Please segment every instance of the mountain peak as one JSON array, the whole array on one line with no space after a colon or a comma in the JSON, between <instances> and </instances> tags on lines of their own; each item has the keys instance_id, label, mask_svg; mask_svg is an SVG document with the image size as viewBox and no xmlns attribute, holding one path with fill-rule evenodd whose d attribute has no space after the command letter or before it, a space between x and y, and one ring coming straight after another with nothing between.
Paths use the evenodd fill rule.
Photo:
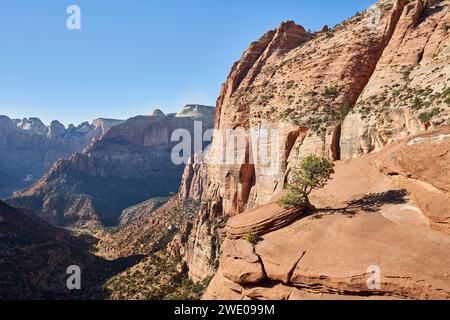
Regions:
<instances>
[{"instance_id":1,"label":"mountain peak","mask_svg":"<svg viewBox=\"0 0 450 320\"><path fill-rule=\"evenodd\" d=\"M185 106L184 106L182 110L178 113L176 115L177 118L190 117L194 119L194 120L207 121L213 124L214 120L215 108L211 106L202 105L196 104L189 104Z\"/></svg>"},{"instance_id":2,"label":"mountain peak","mask_svg":"<svg viewBox=\"0 0 450 320\"><path fill-rule=\"evenodd\" d=\"M165 116L164 111L163 113L160 109L156 109L149 115L152 116L158 117Z\"/></svg>"}]
</instances>

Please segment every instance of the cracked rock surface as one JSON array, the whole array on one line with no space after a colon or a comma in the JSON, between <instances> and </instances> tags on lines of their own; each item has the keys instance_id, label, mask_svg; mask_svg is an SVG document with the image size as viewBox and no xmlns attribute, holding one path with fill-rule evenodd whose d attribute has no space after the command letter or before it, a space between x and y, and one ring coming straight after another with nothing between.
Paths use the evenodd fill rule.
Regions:
<instances>
[{"instance_id":1,"label":"cracked rock surface","mask_svg":"<svg viewBox=\"0 0 450 320\"><path fill-rule=\"evenodd\" d=\"M387 147L379 153L371 154L360 158L336 163L336 174L325 188L314 192L311 199L317 210L298 219L289 225L262 235L259 242L254 246L244 240L226 239L224 245L220 267L203 298L258 299L367 299L450 299L450 237L445 228L438 228L433 214L438 196L448 199L449 195L444 186L449 186L448 171L440 171L437 162L444 166L448 164L447 153L441 150L448 148L450 127L404 139ZM435 165L433 170L428 170L421 157L423 153L430 155L440 154L441 158L428 161L428 165ZM380 287L367 286L375 269L380 270ZM440 172L439 190L427 182L436 172ZM269 215L271 206L260 208ZM427 197L431 191L436 193L435 197ZM419 184L411 184L412 176ZM389 175L395 171L399 175Z\"/></svg>"}]
</instances>

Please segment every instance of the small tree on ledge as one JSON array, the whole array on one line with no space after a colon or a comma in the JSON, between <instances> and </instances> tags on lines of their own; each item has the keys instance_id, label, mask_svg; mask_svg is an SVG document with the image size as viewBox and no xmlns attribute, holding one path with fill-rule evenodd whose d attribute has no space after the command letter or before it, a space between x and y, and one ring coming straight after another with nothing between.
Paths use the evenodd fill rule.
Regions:
<instances>
[{"instance_id":1,"label":"small tree on ledge","mask_svg":"<svg viewBox=\"0 0 450 320\"><path fill-rule=\"evenodd\" d=\"M301 162L294 170L290 181L286 187L289 191L287 195L280 199L279 205L286 208L294 208L301 205L305 205L308 209L312 207L309 198L309 196L314 189L319 189L325 187L327 183L331 178L331 175L334 174L334 163L327 159L319 157L315 155L310 155Z\"/></svg>"}]
</instances>

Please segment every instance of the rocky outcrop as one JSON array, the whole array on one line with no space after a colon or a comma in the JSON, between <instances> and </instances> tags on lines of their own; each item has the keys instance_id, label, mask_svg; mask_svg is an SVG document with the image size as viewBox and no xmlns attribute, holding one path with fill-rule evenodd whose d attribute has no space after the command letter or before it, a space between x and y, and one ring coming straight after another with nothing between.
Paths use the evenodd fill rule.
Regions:
<instances>
[{"instance_id":1,"label":"rocky outcrop","mask_svg":"<svg viewBox=\"0 0 450 320\"><path fill-rule=\"evenodd\" d=\"M15 191L26 188L41 177L53 164L56 160L68 157L73 153L80 152L93 141L105 134L110 128L122 122L117 120L101 119L94 120L92 124L84 123L76 127L71 125L66 129L59 121L54 121L48 126L44 125L38 118L33 118L18 120L12 120L5 116L0 116L0 198L5 198L9 196Z\"/></svg>"},{"instance_id":2,"label":"rocky outcrop","mask_svg":"<svg viewBox=\"0 0 450 320\"><path fill-rule=\"evenodd\" d=\"M253 207L266 204L274 193L282 190L285 176L291 166L304 156L313 153L335 159L347 158L345 139L349 127L355 128L347 119L342 128L340 124L350 108L370 91L380 73L389 52L398 53L395 46L401 28L412 29L416 24L404 26L406 17L415 1L381 1L378 5L382 13L378 28L369 28L366 13L356 16L328 31L309 35L300 27L291 22L282 24L277 30L269 32L247 50L240 61L234 65L218 99L216 127L220 130L241 128L247 130L276 129L279 137L250 136L248 146L260 143L260 148L275 149L279 155L278 164L264 165L256 163L244 180L240 176L243 165L220 164L217 160L223 149L217 133L211 148L212 164L209 165L208 174L212 187L208 194L220 193L225 214L234 215ZM447 19L441 19L448 9L447 2L443 2L438 9L424 9L430 13L418 16L424 21L411 37L417 38L416 33L429 35L434 30L424 26L440 19L444 24ZM424 127L419 125L414 126L417 117L399 114L395 114L390 117L399 122L404 135L415 133ZM436 69L431 77L423 76L430 82L439 78L438 88L448 81L448 71L443 69L443 78ZM444 51L446 41L442 41L440 45ZM426 88L422 83L416 83L417 87ZM383 87L385 80L376 82ZM405 49L410 48L412 44L405 44ZM440 60L438 64L449 65ZM396 76L399 72L390 72ZM403 123L409 124L403 129ZM356 125L357 130L363 126ZM383 139L385 145L389 140ZM391 88L390 93L396 91Z\"/></svg>"},{"instance_id":3,"label":"rocky outcrop","mask_svg":"<svg viewBox=\"0 0 450 320\"><path fill-rule=\"evenodd\" d=\"M258 255L254 251L253 245L244 240L236 240L234 241L226 241L223 246L220 263L221 263L223 276L236 284L242 285L260 282L266 278L266 275Z\"/></svg>"},{"instance_id":4,"label":"rocky outcrop","mask_svg":"<svg viewBox=\"0 0 450 320\"><path fill-rule=\"evenodd\" d=\"M378 151L387 144L404 137L447 122L450 117L450 92L448 88L450 77L450 14L448 1L436 1L426 2L422 0L406 1L401 11L401 16L395 27L392 37L378 62L375 70L360 96L354 109L345 120L342 127L341 146L341 155L343 159L354 157L373 151Z\"/></svg>"},{"instance_id":5,"label":"rocky outcrop","mask_svg":"<svg viewBox=\"0 0 450 320\"><path fill-rule=\"evenodd\" d=\"M248 235L256 236L257 237L275 230L281 229L285 226L289 225L303 214L305 208L301 207L287 209L279 206L276 199L265 206L251 209L228 220L225 231L228 238L242 238Z\"/></svg>"},{"instance_id":6,"label":"rocky outcrop","mask_svg":"<svg viewBox=\"0 0 450 320\"><path fill-rule=\"evenodd\" d=\"M336 160L345 159L379 150L388 144L404 137L441 125L448 120L449 105L447 85L449 80L447 45L449 1L432 2L419 0L382 0L375 5L380 18L374 25L371 9L359 14L333 28L316 33L309 33L292 22L284 23L252 44L233 67L217 101L215 133L206 163L188 166L182 190L186 197L191 191L194 197L208 202L209 207L196 221L198 232L191 235L193 243L214 242L220 235L211 220L204 217L225 219L268 204L283 188L292 168L307 155L314 154ZM193 252L188 252L187 257L202 257L186 261L196 280L210 276L212 272L204 272L203 266L218 258L213 254L210 258L202 248L192 247ZM244 137L241 146L223 145L228 129L234 129L236 136ZM232 156L243 155L244 161L229 163L223 161L223 152L231 150ZM251 161L259 158L261 150L272 152L269 162ZM378 116L368 117L364 110ZM419 50L411 52L416 46Z\"/></svg>"},{"instance_id":7,"label":"rocky outcrop","mask_svg":"<svg viewBox=\"0 0 450 320\"><path fill-rule=\"evenodd\" d=\"M221 261L221 266L203 299L225 298L240 299L318 299L343 297L348 298L372 298L381 296L385 299L390 298L423 299L450 299L450 275L443 271L448 263L449 238L438 232L407 226L400 226L390 221L379 214L365 214L352 219L339 215L299 221L288 227L267 235L254 249L260 262L235 262L231 264L227 261L228 253ZM380 270L380 287L368 287L368 283L371 279L371 270Z\"/></svg>"},{"instance_id":8,"label":"rocky outcrop","mask_svg":"<svg viewBox=\"0 0 450 320\"><path fill-rule=\"evenodd\" d=\"M199 155L197 154L190 158L185 168L182 178L181 186L179 191L179 195L184 199L190 199L201 200L207 187L208 180L207 176L208 166L203 160L204 159L199 159ZM208 157L209 149L209 145L204 154L206 159Z\"/></svg>"},{"instance_id":9,"label":"rocky outcrop","mask_svg":"<svg viewBox=\"0 0 450 320\"><path fill-rule=\"evenodd\" d=\"M193 104L194 105L186 105L181 111L174 115L175 117L180 118L193 118L197 120L202 121L209 124L214 122L214 112L211 112L211 107L209 106Z\"/></svg>"},{"instance_id":10,"label":"rocky outcrop","mask_svg":"<svg viewBox=\"0 0 450 320\"><path fill-rule=\"evenodd\" d=\"M450 139L449 127L404 139L385 148L380 152L349 161L336 162L336 174L325 188L314 192L311 200L318 209L313 213L277 230L263 234L254 246L247 241L228 236L224 242L220 258L220 266L203 299L333 299L341 297L348 299L378 298L413 299L450 299L450 274L444 271L449 264L450 234L445 227L448 223L449 194L448 187L450 180L447 157ZM269 215L275 209L268 204L259 210ZM373 272L379 272L379 283L375 286L376 281ZM226 229L237 222L230 219Z\"/></svg>"},{"instance_id":11,"label":"rocky outcrop","mask_svg":"<svg viewBox=\"0 0 450 320\"><path fill-rule=\"evenodd\" d=\"M331 78L327 84L322 80L306 77L305 72L316 75L322 74L326 64L329 73L333 75L333 66L324 60L323 51L319 46L322 42L318 36L306 33L302 27L295 25L292 21L281 25L274 31L269 32L247 49L242 58L233 68L227 81L223 87L218 101L216 126L220 131L238 127L243 130L273 128L280 136L264 142L269 150L272 146L282 156L277 164L267 165L256 164L252 167L246 168L241 164L234 165L215 163L209 166L209 177L212 181L213 189L208 193L220 193L225 214L235 215L251 207L267 203L274 190L281 188L290 151L284 143L299 127L304 127L303 134L299 134L293 142L307 140L308 125L301 123L297 123L295 119L300 118L295 111L302 105L312 103L304 101L308 94L315 90L319 98L328 86L332 86L335 81ZM218 139L214 139L211 150L211 156L215 161L224 150ZM334 52L336 60L341 60L338 56L351 51L336 45L339 49ZM241 170L249 170L246 181L240 180ZM311 110L325 101L314 101ZM348 59L350 65L356 62L352 59ZM336 100L336 110L341 107ZM342 96L350 93L342 91ZM248 141L247 148L253 143ZM307 115L307 108L303 108L305 113ZM346 42L347 47L353 45ZM338 67L343 70L347 68Z\"/></svg>"},{"instance_id":12,"label":"rocky outcrop","mask_svg":"<svg viewBox=\"0 0 450 320\"><path fill-rule=\"evenodd\" d=\"M431 227L437 230L450 234L450 129L448 126L441 129L417 136L413 136L405 140L388 145L377 159L375 163L378 169L391 177L395 177L397 185L404 187L411 191L411 195L413 200L427 218Z\"/></svg>"},{"instance_id":13,"label":"rocky outcrop","mask_svg":"<svg viewBox=\"0 0 450 320\"><path fill-rule=\"evenodd\" d=\"M29 209L52 223L59 225L75 225L90 226L95 224L114 225L118 224L121 210L155 197L165 197L178 191L183 171L183 164L176 164L172 159L172 149L181 142L172 140L172 134L178 129L189 135L187 144L192 150L185 150L192 152L195 140L194 135L201 135L207 129L212 127L213 123L206 121L214 112L214 108L187 106L180 116L165 115L160 111L151 116L140 116L132 118L112 128L100 139L85 149L83 153L78 153L65 160L58 161L45 175L42 179L23 192L15 194L13 198L7 201L11 204Z\"/></svg>"},{"instance_id":14,"label":"rocky outcrop","mask_svg":"<svg viewBox=\"0 0 450 320\"><path fill-rule=\"evenodd\" d=\"M218 261L220 253L220 245L223 240L223 235L220 234L220 230L225 226L226 219L220 215L221 209L220 207L209 208L210 202L206 201L193 220L194 220L191 231L186 242L183 259L187 266L189 278L194 282L198 283L207 279L213 275L218 265Z\"/></svg>"}]
</instances>

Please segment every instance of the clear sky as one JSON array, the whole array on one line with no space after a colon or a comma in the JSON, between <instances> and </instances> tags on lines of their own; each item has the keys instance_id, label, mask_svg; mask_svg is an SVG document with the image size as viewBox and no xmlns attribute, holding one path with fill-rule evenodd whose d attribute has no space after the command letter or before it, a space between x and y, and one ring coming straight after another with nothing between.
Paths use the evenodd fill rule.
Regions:
<instances>
[{"instance_id":1,"label":"clear sky","mask_svg":"<svg viewBox=\"0 0 450 320\"><path fill-rule=\"evenodd\" d=\"M39 117L47 123L56 118L66 124L90 121L98 117L126 119L132 116L148 114L157 107L166 112L176 112L185 104L194 103L214 105L221 85L225 80L234 61L238 60L249 44L283 21L292 20L314 31L321 29L324 24L332 26L373 4L374 0L128 0L0 0L0 113L14 118ZM67 7L76 3L81 9L81 30L70 30L66 29Z\"/></svg>"}]
</instances>

